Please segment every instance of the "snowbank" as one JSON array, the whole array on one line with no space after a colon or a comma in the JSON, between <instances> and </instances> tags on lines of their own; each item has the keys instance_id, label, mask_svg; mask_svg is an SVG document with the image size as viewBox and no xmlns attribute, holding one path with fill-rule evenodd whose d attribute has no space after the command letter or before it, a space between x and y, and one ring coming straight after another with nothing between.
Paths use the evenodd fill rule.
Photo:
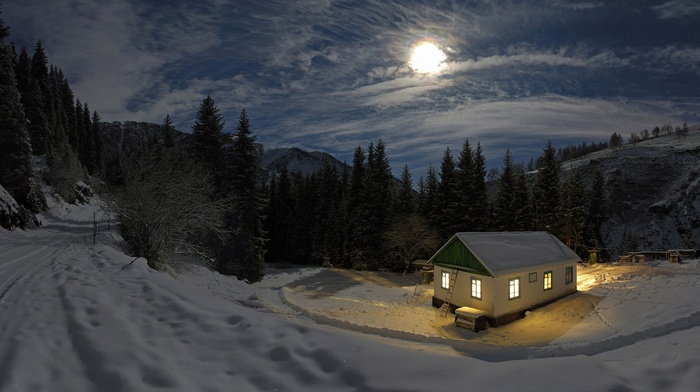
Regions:
<instances>
[{"instance_id":1,"label":"snowbank","mask_svg":"<svg viewBox=\"0 0 700 392\"><path fill-rule=\"evenodd\" d=\"M532 359L533 353L559 355L562 351L543 352L549 345L533 349L517 345L517 322L510 331L511 345L456 343L446 338L439 344L385 338L316 324L300 311L286 306L281 295L292 295L311 304L341 304L348 310L360 304L378 309L374 314L358 315L357 322L367 324L383 315L391 301L424 311L432 310L419 303L427 293L416 295L406 287L373 287L353 283L344 288L314 288L319 299L307 298L298 282L321 273L320 269L279 271L252 287L233 278L221 276L199 263L186 264L178 277L150 270L143 259L134 260L119 250L119 236L107 230L102 220L96 246L92 244L92 219L97 203L80 206L60 206L42 216L44 228L27 232L5 232L0 247L0 390L9 392L33 390L81 391L275 391L431 391L464 390L532 391L551 390L584 391L596 390L685 391L700 388L700 329L695 326L669 333L668 328L651 338L638 337L636 344L614 345L615 332L601 331L590 339L574 327L550 347L558 349L604 341L598 354ZM671 273L650 277L640 274L592 288L584 294L592 298L603 294L598 287L608 291L598 312L619 331L651 331L662 317L666 320L691 311L689 300L697 295L696 264L687 263ZM656 306L639 317L652 318L642 325L628 318L641 309L635 303ZM413 314L400 314L391 323L411 325ZM669 310L673 299L688 298L680 310ZM645 289L628 301L625 292L640 287ZM537 320L538 310L521 321ZM597 316L591 312L586 318L593 325Z\"/></svg>"}]
</instances>

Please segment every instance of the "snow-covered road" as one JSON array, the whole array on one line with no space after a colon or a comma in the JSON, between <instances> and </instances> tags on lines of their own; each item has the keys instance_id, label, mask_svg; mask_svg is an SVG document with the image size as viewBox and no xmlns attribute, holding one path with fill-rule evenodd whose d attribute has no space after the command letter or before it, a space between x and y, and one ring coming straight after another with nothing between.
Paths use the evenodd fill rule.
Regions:
<instances>
[{"instance_id":1,"label":"snow-covered road","mask_svg":"<svg viewBox=\"0 0 700 392\"><path fill-rule=\"evenodd\" d=\"M177 278L150 270L143 259L134 260L119 251L117 234L102 230L92 245L92 217L94 206L55 206L52 214L43 214L44 228L26 232L0 232L0 392L49 391L422 391L485 390L514 391L566 390L571 391L611 391L648 390L683 391L700 389L700 327L694 327L629 345L597 355L513 360L500 359L497 347L491 356L497 362L488 362L461 355L447 345L410 343L326 327L319 327L290 313L282 315L255 308L255 303L274 298L275 290L286 285L283 278L248 287L234 278L221 276L202 266L192 265ZM688 286L685 296L696 295L697 288Z\"/></svg>"}]
</instances>

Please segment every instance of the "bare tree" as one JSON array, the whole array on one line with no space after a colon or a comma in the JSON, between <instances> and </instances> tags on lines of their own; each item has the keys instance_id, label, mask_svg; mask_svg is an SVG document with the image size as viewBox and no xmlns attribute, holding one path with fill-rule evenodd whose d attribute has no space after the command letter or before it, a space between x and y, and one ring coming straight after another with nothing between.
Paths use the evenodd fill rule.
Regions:
<instances>
[{"instance_id":1,"label":"bare tree","mask_svg":"<svg viewBox=\"0 0 700 392\"><path fill-rule=\"evenodd\" d=\"M439 245L439 240L437 234L429 226L426 220L415 214L413 214L397 220L390 230L385 234L385 238L389 247L395 255L401 259L405 266L404 275L408 270L412 262L419 257L434 252Z\"/></svg>"},{"instance_id":2,"label":"bare tree","mask_svg":"<svg viewBox=\"0 0 700 392\"><path fill-rule=\"evenodd\" d=\"M222 218L225 207L225 201L212 201L209 177L195 168L183 169L183 163L174 149L156 153L144 154L127 166L125 185L113 193L109 207L118 217L122 236L131 249L134 255L146 258L150 267L160 270L170 259L170 254L177 253L195 255L210 263L213 255L206 245L207 239L219 237L223 238Z\"/></svg>"}]
</instances>

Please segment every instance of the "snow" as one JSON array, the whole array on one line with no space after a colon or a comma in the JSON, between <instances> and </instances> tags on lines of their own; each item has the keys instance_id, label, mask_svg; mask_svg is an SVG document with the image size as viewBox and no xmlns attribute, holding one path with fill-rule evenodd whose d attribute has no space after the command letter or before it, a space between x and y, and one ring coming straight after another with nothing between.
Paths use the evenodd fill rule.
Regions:
<instances>
[{"instance_id":1,"label":"snow","mask_svg":"<svg viewBox=\"0 0 700 392\"><path fill-rule=\"evenodd\" d=\"M477 333L456 328L431 307L428 286L407 285L400 277L394 283L378 279L383 275L316 268L273 269L259 284L249 285L218 274L199 263L186 259L169 274L150 270L143 259L126 256L120 249L121 238L102 221L95 245L92 240L93 212L100 218L104 214L97 199L79 207L56 204L42 216L43 228L31 231L0 231L0 391L226 391L420 391L465 390L531 391L550 390L584 391L595 390L684 391L700 389L700 317L693 301L699 290L700 261L695 260L676 265L660 261L636 265L600 265L579 270L581 292L529 313L523 320Z\"/></svg>"},{"instance_id":2,"label":"snow","mask_svg":"<svg viewBox=\"0 0 700 392\"><path fill-rule=\"evenodd\" d=\"M17 203L13 197L7 192L5 188L0 185L0 214L7 214L5 215L18 214L19 212L19 207Z\"/></svg>"}]
</instances>

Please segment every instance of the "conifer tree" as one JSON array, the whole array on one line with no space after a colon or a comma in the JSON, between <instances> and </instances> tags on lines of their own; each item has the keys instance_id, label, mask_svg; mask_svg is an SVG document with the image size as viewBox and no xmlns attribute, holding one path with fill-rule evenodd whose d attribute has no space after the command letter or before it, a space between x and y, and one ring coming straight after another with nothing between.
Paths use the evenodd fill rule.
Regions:
<instances>
[{"instance_id":1,"label":"conifer tree","mask_svg":"<svg viewBox=\"0 0 700 392\"><path fill-rule=\"evenodd\" d=\"M292 174L292 186L291 194L294 201L290 229L285 247L286 251L285 254L288 258L290 262L297 264L309 264L311 259L312 250L311 237L312 225L313 227L312 219L314 212L315 177L314 175L303 177L299 171Z\"/></svg>"},{"instance_id":2,"label":"conifer tree","mask_svg":"<svg viewBox=\"0 0 700 392\"><path fill-rule=\"evenodd\" d=\"M26 126L27 122L21 102L20 94L16 86L14 71L13 55L10 46L4 42L9 33L9 29L0 17L0 99L2 103L0 107L0 183L16 200L21 205L26 206L31 210L38 212L38 207L31 202L33 172L32 157L32 152L29 135Z\"/></svg>"},{"instance_id":3,"label":"conifer tree","mask_svg":"<svg viewBox=\"0 0 700 392\"><path fill-rule=\"evenodd\" d=\"M66 136L69 144L74 152L78 152L79 146L79 137L75 107L78 105L74 106L75 98L71 88L67 80L63 77L61 89L61 96L63 108L66 115Z\"/></svg>"},{"instance_id":4,"label":"conifer tree","mask_svg":"<svg viewBox=\"0 0 700 392\"><path fill-rule=\"evenodd\" d=\"M164 117L161 133L164 148L169 148L174 147L177 143L176 134L169 114L166 114L165 119Z\"/></svg>"},{"instance_id":5,"label":"conifer tree","mask_svg":"<svg viewBox=\"0 0 700 392\"><path fill-rule=\"evenodd\" d=\"M288 241L293 229L291 226L293 214L294 201L292 197L290 176L286 165L283 165L277 175L273 175L270 187L270 191L269 200L265 217L265 230L268 234L268 241L266 244L266 262L273 262L277 263L286 262L290 262L289 254Z\"/></svg>"},{"instance_id":6,"label":"conifer tree","mask_svg":"<svg viewBox=\"0 0 700 392\"><path fill-rule=\"evenodd\" d=\"M565 236L567 246L576 251L583 243L585 224L587 219L586 214L585 197L584 188L581 175L579 171L571 168L568 176L565 181L562 191L562 196L561 200L562 204L561 209L565 223L564 231L561 235Z\"/></svg>"},{"instance_id":7,"label":"conifer tree","mask_svg":"<svg viewBox=\"0 0 700 392\"><path fill-rule=\"evenodd\" d=\"M512 156L509 148L507 148L504 158L500 177L498 183L498 187L493 204L494 218L497 230L502 231L512 231L516 230L514 211L515 177L514 168L512 160Z\"/></svg>"},{"instance_id":8,"label":"conifer tree","mask_svg":"<svg viewBox=\"0 0 700 392\"><path fill-rule=\"evenodd\" d=\"M437 208L433 221L436 225L441 240L445 241L461 229L463 216L458 193L458 180L455 161L448 146L443 155L440 170L440 181L438 188Z\"/></svg>"},{"instance_id":9,"label":"conifer tree","mask_svg":"<svg viewBox=\"0 0 700 392\"><path fill-rule=\"evenodd\" d=\"M474 213L471 202L474 196L474 178L475 174L474 159L474 153L468 140L469 139L465 139L459 157L457 164L457 192L461 210L459 214L462 220L461 230L468 231L473 231L475 225L472 221Z\"/></svg>"},{"instance_id":10,"label":"conifer tree","mask_svg":"<svg viewBox=\"0 0 700 392\"><path fill-rule=\"evenodd\" d=\"M397 190L396 199L394 206L394 213L399 216L404 216L412 214L416 211L416 203L411 176L407 163L403 168L399 186Z\"/></svg>"},{"instance_id":11,"label":"conifer tree","mask_svg":"<svg viewBox=\"0 0 700 392\"><path fill-rule=\"evenodd\" d=\"M548 230L555 235L560 236L562 233L562 224L560 211L561 201L560 193L559 164L556 158L556 153L550 139L544 149L541 157L542 165L537 174L534 193L535 211L535 226L536 230Z\"/></svg>"},{"instance_id":12,"label":"conifer tree","mask_svg":"<svg viewBox=\"0 0 700 392\"><path fill-rule=\"evenodd\" d=\"M215 188L217 192L220 192L223 185L224 171L225 166L223 149L226 139L223 129L225 123L220 112L213 99L208 95L201 104L196 115L196 120L192 127L194 157L197 162L203 165L205 169L212 175L216 184Z\"/></svg>"},{"instance_id":13,"label":"conifer tree","mask_svg":"<svg viewBox=\"0 0 700 392\"><path fill-rule=\"evenodd\" d=\"M337 233L341 228L335 220L334 213L337 218L339 205L340 186L337 168L329 159L325 159L319 172L317 177L318 181L318 186L316 187L314 223L314 229L312 234L315 257L319 262L327 261L332 263L331 258L334 251L333 247L338 245L338 241L335 237Z\"/></svg>"},{"instance_id":14,"label":"conifer tree","mask_svg":"<svg viewBox=\"0 0 700 392\"><path fill-rule=\"evenodd\" d=\"M515 167L515 176L513 200L514 227L513 230L520 231L526 231L531 230L533 225L532 206L530 198L530 193L524 165L520 164Z\"/></svg>"},{"instance_id":15,"label":"conifer tree","mask_svg":"<svg viewBox=\"0 0 700 392\"><path fill-rule=\"evenodd\" d=\"M357 231L357 226L361 224L357 212L358 207L362 204L362 199L364 191L364 180L366 165L366 154L362 147L358 146L354 151L350 176L349 181L349 186L347 198L345 215L346 219L345 238L346 255L350 255L354 252L355 246L355 235ZM352 255L342 262L345 267L352 267Z\"/></svg>"},{"instance_id":16,"label":"conifer tree","mask_svg":"<svg viewBox=\"0 0 700 392\"><path fill-rule=\"evenodd\" d=\"M486 161L480 143L477 143L474 160L474 172L472 178L473 188L473 192L470 204L472 213L471 220L474 231L486 231L490 229L489 206L485 180L486 174Z\"/></svg>"},{"instance_id":17,"label":"conifer tree","mask_svg":"<svg viewBox=\"0 0 700 392\"><path fill-rule=\"evenodd\" d=\"M32 70L31 60L27 51L26 47L22 47L15 66L15 71L17 86L17 88L22 96L22 103L26 106L31 83L31 74Z\"/></svg>"},{"instance_id":18,"label":"conifer tree","mask_svg":"<svg viewBox=\"0 0 700 392\"><path fill-rule=\"evenodd\" d=\"M587 244L596 247L605 246L602 240L601 229L602 225L607 215L607 201L605 193L605 178L603 174L600 170L596 170L593 175L589 189L586 193L587 213L586 231L585 240Z\"/></svg>"},{"instance_id":19,"label":"conifer tree","mask_svg":"<svg viewBox=\"0 0 700 392\"><path fill-rule=\"evenodd\" d=\"M438 185L439 183L437 173L431 163L427 169L425 182L421 196L421 203L419 206L419 213L427 220L428 220L433 227L437 227L432 219L433 219L436 208L438 193Z\"/></svg>"},{"instance_id":20,"label":"conifer tree","mask_svg":"<svg viewBox=\"0 0 700 392\"><path fill-rule=\"evenodd\" d=\"M381 239L384 232L388 229L392 218L390 205L392 205L394 184L383 141L379 140L376 147L371 142L368 148L367 166L364 175L361 203L357 207L355 213L355 222L353 236L353 248L352 253L353 267L359 269L378 269L386 256L386 250Z\"/></svg>"},{"instance_id":21,"label":"conifer tree","mask_svg":"<svg viewBox=\"0 0 700 392\"><path fill-rule=\"evenodd\" d=\"M256 137L251 134L249 120L244 108L240 114L236 132L232 140L229 169L231 174L226 191L233 196L233 203L226 219L226 225L231 233L225 243L218 259L218 269L222 274L235 275L240 279L245 279L251 282L258 282L264 275L264 233L262 229L262 211L264 207L260 192L258 177L259 169L258 149L255 143Z\"/></svg>"},{"instance_id":22,"label":"conifer tree","mask_svg":"<svg viewBox=\"0 0 700 392\"><path fill-rule=\"evenodd\" d=\"M93 149L93 153L91 155L91 160L90 165L93 170L89 172L92 176L103 177L104 173L104 160L103 156L104 144L100 122L101 120L96 110L94 111L92 116L91 125L91 136Z\"/></svg>"}]
</instances>

